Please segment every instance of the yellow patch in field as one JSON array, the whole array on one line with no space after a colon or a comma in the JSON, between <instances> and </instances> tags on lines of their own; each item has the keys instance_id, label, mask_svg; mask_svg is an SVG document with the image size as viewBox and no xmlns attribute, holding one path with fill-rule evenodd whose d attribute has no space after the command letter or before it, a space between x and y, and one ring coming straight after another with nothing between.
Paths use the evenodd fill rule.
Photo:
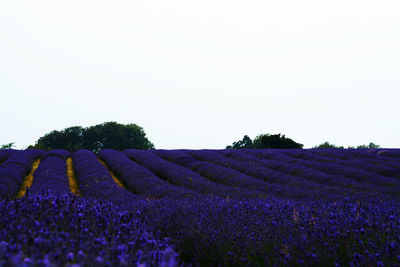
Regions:
<instances>
[{"instance_id":1,"label":"yellow patch in field","mask_svg":"<svg viewBox=\"0 0 400 267\"><path fill-rule=\"evenodd\" d=\"M40 163L40 159L36 159L38 160L35 160L32 166L32 168L30 172L24 179L20 190L17 195L17 198L22 198L26 193L27 189L28 189L32 186L33 180L33 175Z\"/></svg>"},{"instance_id":2,"label":"yellow patch in field","mask_svg":"<svg viewBox=\"0 0 400 267\"><path fill-rule=\"evenodd\" d=\"M115 176L105 163L100 159L98 159L101 164L105 167L106 167L113 179L120 187L125 188L125 187L121 181Z\"/></svg>"},{"instance_id":3,"label":"yellow patch in field","mask_svg":"<svg viewBox=\"0 0 400 267\"><path fill-rule=\"evenodd\" d=\"M68 158L67 159L67 174L69 182L70 189L73 194L80 196L79 187L74 173L73 166L72 158L70 157Z\"/></svg>"}]
</instances>

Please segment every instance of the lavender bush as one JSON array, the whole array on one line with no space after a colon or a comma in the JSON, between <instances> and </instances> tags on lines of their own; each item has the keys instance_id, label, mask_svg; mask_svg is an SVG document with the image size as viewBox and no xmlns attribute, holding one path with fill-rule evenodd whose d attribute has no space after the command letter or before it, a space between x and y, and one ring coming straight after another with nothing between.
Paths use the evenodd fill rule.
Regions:
<instances>
[{"instance_id":1,"label":"lavender bush","mask_svg":"<svg viewBox=\"0 0 400 267\"><path fill-rule=\"evenodd\" d=\"M238 266L400 266L400 179L399 150L376 149L354 150L329 149L289 150L264 149L260 150L220 150L206 151L184 150L124 151L104 150L98 154L106 166L89 150L80 150L72 154L64 150L41 151L35 150L0 152L4 160L0 167L0 266ZM16 198L27 178L40 158L40 165L33 174L33 185L22 198ZM66 174L75 176L81 195L64 194L72 187ZM71 169L70 156L74 165ZM123 183L117 184L118 177Z\"/></svg>"},{"instance_id":2,"label":"lavender bush","mask_svg":"<svg viewBox=\"0 0 400 267\"><path fill-rule=\"evenodd\" d=\"M13 152L0 166L0 199L10 199L16 196L18 192L22 186L22 183L26 175L28 174L32 167L34 160L43 155L44 151L32 149L31 150L17 151Z\"/></svg>"},{"instance_id":3,"label":"lavender bush","mask_svg":"<svg viewBox=\"0 0 400 267\"><path fill-rule=\"evenodd\" d=\"M239 172L235 171L234 169L207 162L200 161L192 157L181 151L176 151L158 150L153 152L162 158L173 162L186 167L213 181L217 183L226 185L234 187L245 188L261 191L268 191L271 184ZM203 151L197 151L205 155L203 156L207 158L213 152Z\"/></svg>"},{"instance_id":4,"label":"lavender bush","mask_svg":"<svg viewBox=\"0 0 400 267\"><path fill-rule=\"evenodd\" d=\"M151 151L143 151L130 149L132 150L126 150L125 153L128 157L146 167L159 177L175 185L180 186L199 193L216 195L224 197L241 198L256 198L262 195L260 192L246 189L240 189L216 183L189 169L183 167L177 164L172 163L162 159Z\"/></svg>"},{"instance_id":5,"label":"lavender bush","mask_svg":"<svg viewBox=\"0 0 400 267\"><path fill-rule=\"evenodd\" d=\"M70 194L62 196L44 192L44 194L32 197L26 197L12 201L0 201L0 266L122 266L140 265L145 266L177 266L177 255L166 239L154 236L152 229L139 220L134 213L119 209L110 203L104 204L95 201L77 197Z\"/></svg>"},{"instance_id":6,"label":"lavender bush","mask_svg":"<svg viewBox=\"0 0 400 267\"><path fill-rule=\"evenodd\" d=\"M32 185L28 190L28 194L38 195L45 191L51 191L55 194L63 195L69 193L70 191L67 173L66 159L70 156L70 152L64 150L60 150L56 149L46 153L41 159L40 164L36 170L33 174L33 181Z\"/></svg>"},{"instance_id":7,"label":"lavender bush","mask_svg":"<svg viewBox=\"0 0 400 267\"><path fill-rule=\"evenodd\" d=\"M83 149L74 153L72 157L76 176L82 196L89 198L110 202L116 205L131 208L136 206L137 200L142 199L142 197L134 194L124 188L119 186L113 179L109 172L99 161L93 152Z\"/></svg>"},{"instance_id":8,"label":"lavender bush","mask_svg":"<svg viewBox=\"0 0 400 267\"><path fill-rule=\"evenodd\" d=\"M379 174L383 166L375 165L371 165L367 160L363 160L359 159L353 157L347 153L344 153L345 155L338 150L332 151L327 155L322 151L327 149L314 149L309 151L311 153L303 153L299 150L291 151L282 151L281 153L294 159L298 159L318 163L334 163L338 165L342 165L348 167L375 173Z\"/></svg>"},{"instance_id":9,"label":"lavender bush","mask_svg":"<svg viewBox=\"0 0 400 267\"><path fill-rule=\"evenodd\" d=\"M196 192L171 184L166 181L161 179L148 169L141 165L129 159L124 153L109 149L104 149L99 154L99 156L107 165L126 185L128 189L132 192L143 195L149 198L159 198L168 197L176 199L194 196Z\"/></svg>"},{"instance_id":10,"label":"lavender bush","mask_svg":"<svg viewBox=\"0 0 400 267\"><path fill-rule=\"evenodd\" d=\"M205 266L371 266L400 266L400 225L399 202L363 201L350 201L346 199L333 202L319 201L285 201L273 199L255 200L226 200L218 198L200 198L194 200L164 201L155 201L146 206L144 211L149 221L165 236L171 237L183 261L196 263Z\"/></svg>"},{"instance_id":11,"label":"lavender bush","mask_svg":"<svg viewBox=\"0 0 400 267\"><path fill-rule=\"evenodd\" d=\"M4 149L0 150L0 164L8 158L12 153L16 151L17 150L11 149Z\"/></svg>"}]
</instances>

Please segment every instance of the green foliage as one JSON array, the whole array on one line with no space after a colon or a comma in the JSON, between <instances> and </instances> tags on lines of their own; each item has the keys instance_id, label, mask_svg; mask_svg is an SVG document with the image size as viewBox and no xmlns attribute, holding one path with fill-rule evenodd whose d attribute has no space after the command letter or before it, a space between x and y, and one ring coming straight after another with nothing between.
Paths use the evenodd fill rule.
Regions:
<instances>
[{"instance_id":1,"label":"green foliage","mask_svg":"<svg viewBox=\"0 0 400 267\"><path fill-rule=\"evenodd\" d=\"M115 122L107 122L102 124L90 127L86 129L84 143L87 148L93 151L99 151L105 148L112 148L116 150L122 150L130 148L143 149L143 150L150 149L154 149L154 145L146 138L144 130L139 126L135 124L129 124L125 125L119 124Z\"/></svg>"},{"instance_id":2,"label":"green foliage","mask_svg":"<svg viewBox=\"0 0 400 267\"><path fill-rule=\"evenodd\" d=\"M140 149L154 149L154 145L147 139L143 128L135 124L129 124L125 125L114 122L107 122L86 128L79 126L70 127L60 131L55 130L39 138L35 145L30 147L48 150L57 148L62 149L66 149L70 151L75 151L84 148L97 152L105 148L111 148L117 150L122 150L131 148Z\"/></svg>"},{"instance_id":3,"label":"green foliage","mask_svg":"<svg viewBox=\"0 0 400 267\"><path fill-rule=\"evenodd\" d=\"M251 139L250 139L248 135L245 135L242 140L235 142L230 146L225 147L228 149L248 149L253 148L253 143Z\"/></svg>"},{"instance_id":4,"label":"green foliage","mask_svg":"<svg viewBox=\"0 0 400 267\"><path fill-rule=\"evenodd\" d=\"M289 138L285 137L285 135L277 134L272 135L268 134L259 134L253 141L253 148L261 149L262 148L278 148L289 149L293 149L297 148L300 149L304 146L301 144L296 142Z\"/></svg>"},{"instance_id":5,"label":"green foliage","mask_svg":"<svg viewBox=\"0 0 400 267\"><path fill-rule=\"evenodd\" d=\"M48 150L53 149L65 149L71 151L75 151L83 148L84 136L85 128L78 126L73 126L59 131L55 130L47 134L42 137L40 137L33 148Z\"/></svg>"},{"instance_id":6,"label":"green foliage","mask_svg":"<svg viewBox=\"0 0 400 267\"><path fill-rule=\"evenodd\" d=\"M0 149L11 149L15 147L15 143L13 142L5 144L4 144L0 146Z\"/></svg>"},{"instance_id":7,"label":"green foliage","mask_svg":"<svg viewBox=\"0 0 400 267\"><path fill-rule=\"evenodd\" d=\"M363 145L357 146L357 149L366 148L380 148L380 146L376 144L375 144L372 142L370 142L369 145Z\"/></svg>"},{"instance_id":8,"label":"green foliage","mask_svg":"<svg viewBox=\"0 0 400 267\"><path fill-rule=\"evenodd\" d=\"M273 135L267 134L260 134L252 141L246 134L242 140L235 142L230 146L225 147L228 149L247 149L252 148L256 149L265 148L302 148L303 145L296 142L289 138L285 137L285 135L277 134Z\"/></svg>"},{"instance_id":9,"label":"green foliage","mask_svg":"<svg viewBox=\"0 0 400 267\"><path fill-rule=\"evenodd\" d=\"M344 148L343 146L339 146L332 144L327 141L323 143L312 148Z\"/></svg>"},{"instance_id":10,"label":"green foliage","mask_svg":"<svg viewBox=\"0 0 400 267\"><path fill-rule=\"evenodd\" d=\"M345 147L341 146L338 146L330 143L326 141L326 142L323 143L312 148L339 148L343 149ZM360 145L356 147L354 146L349 146L348 149L352 149L373 148L380 148L380 146L371 142L370 143L369 145Z\"/></svg>"}]
</instances>

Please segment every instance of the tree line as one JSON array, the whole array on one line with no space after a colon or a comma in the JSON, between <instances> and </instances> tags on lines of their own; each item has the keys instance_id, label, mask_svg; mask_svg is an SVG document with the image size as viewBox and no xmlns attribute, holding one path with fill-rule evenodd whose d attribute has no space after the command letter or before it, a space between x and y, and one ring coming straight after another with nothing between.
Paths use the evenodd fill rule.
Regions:
<instances>
[{"instance_id":1,"label":"tree line","mask_svg":"<svg viewBox=\"0 0 400 267\"><path fill-rule=\"evenodd\" d=\"M88 127L75 126L66 128L60 131L54 130L46 134L38 139L35 144L27 147L47 150L56 149L65 149L71 151L75 151L81 149L88 149L97 153L102 149L111 148L119 151L130 148L146 150L149 149L155 149L154 144L149 141L143 128L135 124L120 124L116 122L104 122L104 123ZM242 140L234 142L230 145L226 146L227 149L259 149L268 148L291 149L299 149L303 148L303 144L298 143L291 139L279 133L280 134L261 134L257 136L253 140L246 134ZM312 148L343 148L345 147L335 145L328 142L325 142ZM360 145L356 147L347 147L350 148L379 148L380 146L371 142L369 145ZM0 149L9 149L14 148L14 142L0 146Z\"/></svg>"},{"instance_id":2,"label":"tree line","mask_svg":"<svg viewBox=\"0 0 400 267\"><path fill-rule=\"evenodd\" d=\"M242 140L237 141L232 143L232 145L225 147L228 149L253 149L274 148L281 148L285 149L294 148L299 148L299 149L303 148L303 144L298 143L289 138L285 137L285 135L283 135L279 134L261 134L255 137L252 141L249 136L245 135Z\"/></svg>"},{"instance_id":3,"label":"tree line","mask_svg":"<svg viewBox=\"0 0 400 267\"><path fill-rule=\"evenodd\" d=\"M346 148L351 149L355 149L372 148L380 148L380 146L372 142L371 142L367 145L363 144L365 145L353 146L349 146ZM332 144L326 141L326 142L323 143L317 146L313 147L314 148L339 148L344 149L344 147L343 146L339 146L334 144Z\"/></svg>"},{"instance_id":4,"label":"tree line","mask_svg":"<svg viewBox=\"0 0 400 267\"><path fill-rule=\"evenodd\" d=\"M56 149L65 149L71 151L76 151L80 149L88 149L94 152L98 152L102 149L110 148L118 150L122 150L130 148L143 149L154 149L154 145L148 139L142 127L135 124L120 124L116 122L106 122L95 126L87 127L75 126L64 129L60 131L55 130L39 138L36 142L36 144L27 148L34 148L47 150Z\"/></svg>"},{"instance_id":5,"label":"tree line","mask_svg":"<svg viewBox=\"0 0 400 267\"><path fill-rule=\"evenodd\" d=\"M226 146L226 149L261 149L268 148L291 149L296 149L303 148L303 144L298 143L289 138L285 137L285 135L277 134L261 134L257 136L253 140L247 135L244 136L243 139L232 143L232 145ZM339 148L344 149L344 147L329 143L328 141L325 142L313 147L314 148ZM372 142L367 145L349 146L348 149L376 148L380 148L380 146Z\"/></svg>"}]
</instances>

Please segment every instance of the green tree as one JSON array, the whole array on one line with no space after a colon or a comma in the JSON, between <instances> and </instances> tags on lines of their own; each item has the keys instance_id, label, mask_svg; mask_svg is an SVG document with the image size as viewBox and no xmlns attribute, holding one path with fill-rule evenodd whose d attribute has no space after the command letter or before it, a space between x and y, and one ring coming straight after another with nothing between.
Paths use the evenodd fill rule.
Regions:
<instances>
[{"instance_id":1,"label":"green tree","mask_svg":"<svg viewBox=\"0 0 400 267\"><path fill-rule=\"evenodd\" d=\"M35 148L47 150L54 149L65 149L71 151L75 151L79 149L83 148L83 145L85 129L80 126L73 126L59 131L55 130L39 138L34 147Z\"/></svg>"},{"instance_id":2,"label":"green tree","mask_svg":"<svg viewBox=\"0 0 400 267\"><path fill-rule=\"evenodd\" d=\"M228 146L225 148L230 149L248 149L253 148L253 143L251 139L250 139L248 135L245 135L242 140L235 142L233 142L231 146Z\"/></svg>"},{"instance_id":3,"label":"green tree","mask_svg":"<svg viewBox=\"0 0 400 267\"><path fill-rule=\"evenodd\" d=\"M372 142L370 142L369 145L361 145L357 146L357 149L368 148L380 148L380 146L376 144L375 144Z\"/></svg>"},{"instance_id":4,"label":"green tree","mask_svg":"<svg viewBox=\"0 0 400 267\"><path fill-rule=\"evenodd\" d=\"M371 142L370 143L369 145L360 145L356 147L354 146L349 146L346 148L350 149L354 149L371 148L380 148L380 146ZM339 148L343 149L345 147L341 146L338 146L330 143L326 141L326 142L323 143L312 148Z\"/></svg>"},{"instance_id":5,"label":"green tree","mask_svg":"<svg viewBox=\"0 0 400 267\"><path fill-rule=\"evenodd\" d=\"M332 144L327 141L323 143L312 148L345 148L342 146L338 146L334 144Z\"/></svg>"},{"instance_id":6,"label":"green tree","mask_svg":"<svg viewBox=\"0 0 400 267\"><path fill-rule=\"evenodd\" d=\"M108 148L112 148L118 150L122 150L130 148L143 149L143 150L150 149L154 149L154 145L147 139L143 128L135 124L129 124L125 125L114 122L108 122L101 124L87 128L84 134L84 146L89 149L97 152L103 149Z\"/></svg>"},{"instance_id":7,"label":"green tree","mask_svg":"<svg viewBox=\"0 0 400 267\"><path fill-rule=\"evenodd\" d=\"M39 138L34 147L47 150L59 148L74 151L84 148L97 152L104 148L110 148L118 150L122 150L131 148L142 149L154 149L154 145L147 139L143 128L135 124L129 124L125 125L114 122L107 122L86 128L79 126L75 126L67 128L61 131L53 131Z\"/></svg>"},{"instance_id":8,"label":"green tree","mask_svg":"<svg viewBox=\"0 0 400 267\"><path fill-rule=\"evenodd\" d=\"M253 148L259 148L257 149L266 148L273 148L294 149L296 148L301 149L303 146L303 144L298 143L289 138L285 137L285 135L281 135L280 133L272 135L268 134L261 134L254 138L253 143Z\"/></svg>"},{"instance_id":9,"label":"green tree","mask_svg":"<svg viewBox=\"0 0 400 267\"><path fill-rule=\"evenodd\" d=\"M5 144L4 144L0 146L0 149L11 149L15 147L15 143L13 142Z\"/></svg>"}]
</instances>

